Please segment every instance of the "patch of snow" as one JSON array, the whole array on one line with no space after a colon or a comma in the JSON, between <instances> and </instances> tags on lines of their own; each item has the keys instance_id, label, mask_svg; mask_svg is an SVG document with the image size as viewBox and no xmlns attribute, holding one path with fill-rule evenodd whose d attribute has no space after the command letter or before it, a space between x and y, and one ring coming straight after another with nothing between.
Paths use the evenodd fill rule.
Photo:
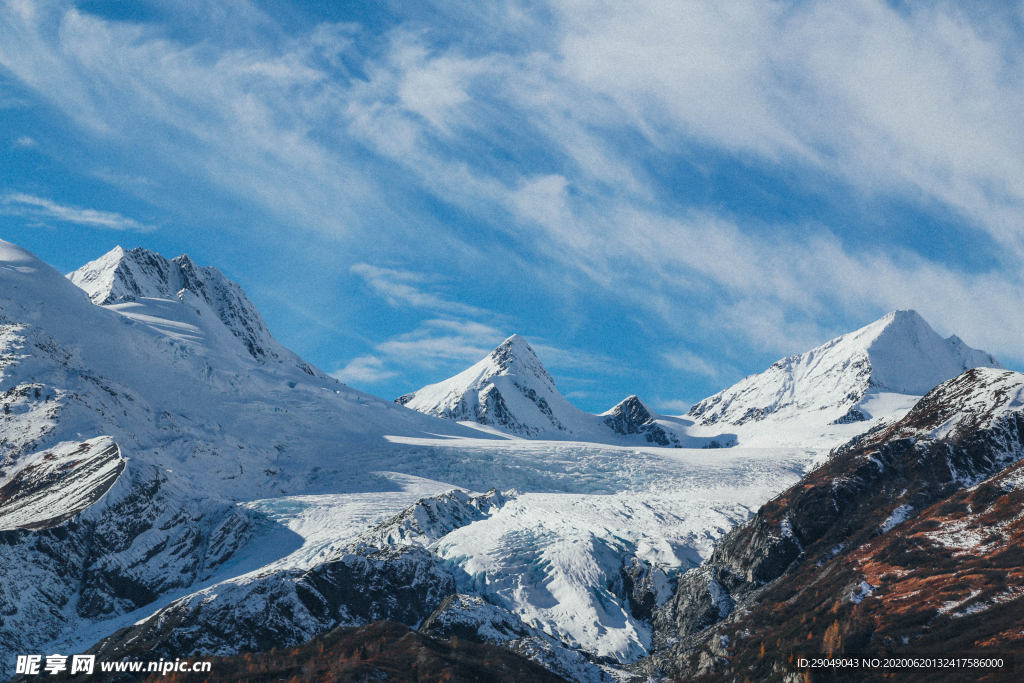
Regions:
<instances>
[{"instance_id":1,"label":"patch of snow","mask_svg":"<svg viewBox=\"0 0 1024 683\"><path fill-rule=\"evenodd\" d=\"M905 504L896 508L881 525L881 533L886 533L896 526L907 520L910 517L913 510L913 506Z\"/></svg>"},{"instance_id":2,"label":"patch of snow","mask_svg":"<svg viewBox=\"0 0 1024 683\"><path fill-rule=\"evenodd\" d=\"M866 581L861 581L861 582L850 595L850 601L856 604L860 604L863 600L873 594L876 588Z\"/></svg>"}]
</instances>

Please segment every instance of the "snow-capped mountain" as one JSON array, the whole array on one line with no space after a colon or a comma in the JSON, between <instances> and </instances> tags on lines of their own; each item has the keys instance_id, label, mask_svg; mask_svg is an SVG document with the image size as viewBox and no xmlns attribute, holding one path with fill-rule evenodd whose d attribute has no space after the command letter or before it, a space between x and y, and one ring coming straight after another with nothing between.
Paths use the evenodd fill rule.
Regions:
<instances>
[{"instance_id":1,"label":"snow-capped mountain","mask_svg":"<svg viewBox=\"0 0 1024 683\"><path fill-rule=\"evenodd\" d=\"M679 436L659 423L663 418L635 395L631 395L608 411L600 415L602 423L617 434L627 436L636 434L646 437L647 441L662 446L682 446Z\"/></svg>"},{"instance_id":2,"label":"snow-capped mountain","mask_svg":"<svg viewBox=\"0 0 1024 683\"><path fill-rule=\"evenodd\" d=\"M676 676L701 675L701 680L728 681L765 671L765 644L792 643L787 648L825 652L902 657L905 653L950 651L963 642L975 652L1015 647L1024 624L1018 578L1021 574L1020 541L1024 533L1020 511L1024 496L1024 373L976 367L932 389L898 422L868 433L837 450L829 461L761 508L753 518L728 533L705 564L681 578L673 598L655 615L655 655L646 662L648 670ZM915 676L899 674L900 680L934 680L934 670Z\"/></svg>"},{"instance_id":3,"label":"snow-capped mountain","mask_svg":"<svg viewBox=\"0 0 1024 683\"><path fill-rule=\"evenodd\" d=\"M605 413L597 416L578 409L560 394L553 380L527 341L519 335L512 335L483 360L451 378L399 397L395 402L423 413L447 419L488 426L519 437L550 440L569 440L621 445L638 444L679 447L705 445L706 439L699 442L682 436L678 419L661 417L635 396L630 396Z\"/></svg>"},{"instance_id":4,"label":"snow-capped mountain","mask_svg":"<svg viewBox=\"0 0 1024 683\"><path fill-rule=\"evenodd\" d=\"M709 558L716 540L826 457L813 447L744 450L742 438L751 425L764 425L789 408L737 425L661 416L634 395L600 416L583 412L564 399L526 341L514 335L479 364L451 379L402 398L397 406L339 384L278 345L239 286L183 257L169 261L146 250L115 251L66 278L22 249L0 242L0 614L0 661L22 652L78 652L175 654L191 649L219 653L293 645L332 628L386 618L508 646L579 683L602 679L602 670L644 658L654 643L654 617L668 604L683 571ZM858 409L866 413L887 395L921 387L891 379L917 362L896 356L931 348L926 336L905 345L865 343L873 369ZM793 392L795 409L788 428L848 414L798 397L831 393L804 381ZM831 425L851 438L877 424L872 420ZM739 449L709 452L691 448L740 436ZM974 363L971 350L950 340L950 355ZM931 431L962 431L966 422L954 420ZM836 357L831 362L841 376L853 372ZM965 397L981 407L983 395Z\"/></svg>"},{"instance_id":5,"label":"snow-capped mountain","mask_svg":"<svg viewBox=\"0 0 1024 683\"><path fill-rule=\"evenodd\" d=\"M180 302L197 316L217 317L258 362L291 363L307 373L324 375L282 346L274 339L258 311L238 284L229 280L216 267L199 267L186 253L170 260L159 254L140 247L126 251L119 246L66 276L75 284L85 291L93 303L100 305L121 305L120 310L128 314L146 315L145 299L158 299Z\"/></svg>"},{"instance_id":6,"label":"snow-capped mountain","mask_svg":"<svg viewBox=\"0 0 1024 683\"><path fill-rule=\"evenodd\" d=\"M907 412L916 400L937 385L974 367L1003 368L990 354L969 347L955 335L943 340L916 311L893 311L872 324L835 339L805 353L781 359L761 374L748 376L736 384L694 405L686 415L695 422L688 432L693 435L709 435L716 432L735 432L739 443L748 444L792 443L793 436L810 445L817 441L836 444L875 425L880 420L894 421Z\"/></svg>"},{"instance_id":7,"label":"snow-capped mountain","mask_svg":"<svg viewBox=\"0 0 1024 683\"><path fill-rule=\"evenodd\" d=\"M23 249L0 241L0 577L0 661L13 672L13 653L80 652L119 631L171 607L187 621L163 621L152 635L165 643L226 643L225 647L273 647L346 623L390 617L417 624L454 591L498 606L477 612L524 620L540 661L565 647L618 663L642 657L650 637L647 603L658 600L636 592L648 575L663 589L677 573L706 557L715 538L802 474L814 455L783 449L762 458L665 450L647 438L659 416L632 400L608 416L584 415L580 428L549 399L552 414L576 435L591 429L615 443L551 443L499 436L382 401L274 355L253 353L236 332L244 327L218 303L233 290L244 304L244 293L203 270L203 287L181 262L150 259L160 267L143 277L144 252L116 253L106 268L91 267L93 291L88 293ZM347 552L359 540L398 543L388 550ZM633 558L647 569L626 581L622 570ZM494 487L522 495L473 494ZM211 590L223 599L201 609ZM402 591L419 576L422 590ZM526 374L510 359L505 368ZM112 272L108 289L97 283Z\"/></svg>"},{"instance_id":8,"label":"snow-capped mountain","mask_svg":"<svg viewBox=\"0 0 1024 683\"><path fill-rule=\"evenodd\" d=\"M410 437L440 434L487 437L453 423L437 420L366 395L292 363L260 362L198 295L172 299L146 298L123 304L95 305L82 289L25 250L0 241L0 526L6 542L0 547L0 658L98 621L144 607L161 596L213 577L253 537L269 528L265 517L236 506L237 501L288 493L317 492L340 484L358 487L381 478L371 468L338 459L346 452L388 448L387 434Z\"/></svg>"},{"instance_id":9,"label":"snow-capped mountain","mask_svg":"<svg viewBox=\"0 0 1024 683\"><path fill-rule=\"evenodd\" d=\"M552 434L573 435L572 429L586 419L586 413L572 406L558 391L552 379L526 340L517 334L507 339L483 360L455 376L398 398L396 402L423 413L447 419L473 422L494 427L519 436L533 437Z\"/></svg>"}]
</instances>

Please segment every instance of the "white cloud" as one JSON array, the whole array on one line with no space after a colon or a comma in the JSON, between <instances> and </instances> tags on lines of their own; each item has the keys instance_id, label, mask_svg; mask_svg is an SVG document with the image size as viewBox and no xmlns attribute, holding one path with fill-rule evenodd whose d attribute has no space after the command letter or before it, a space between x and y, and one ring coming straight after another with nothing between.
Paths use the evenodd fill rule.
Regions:
<instances>
[{"instance_id":1,"label":"white cloud","mask_svg":"<svg viewBox=\"0 0 1024 683\"><path fill-rule=\"evenodd\" d=\"M1020 41L998 27L1002 17L992 14L989 25L974 23L953 4L921 3L903 12L882 1L735 4L700 0L620 4L553 0L550 4L561 20L562 77L612 99L655 144L668 147L693 138L774 164L795 162L853 182L872 193L920 192L962 212L979 227L1024 256L1020 219L1024 214L1024 133L1018 123L1024 105L1024 85L1015 66L1024 56Z\"/></svg>"},{"instance_id":2,"label":"white cloud","mask_svg":"<svg viewBox=\"0 0 1024 683\"><path fill-rule=\"evenodd\" d=\"M453 362L467 365L475 363L485 357L503 340L508 336L492 326L473 321L445 319L430 319L422 322L414 331L396 336L376 346L375 350L387 356L393 364L431 368L444 367Z\"/></svg>"},{"instance_id":3,"label":"white cloud","mask_svg":"<svg viewBox=\"0 0 1024 683\"><path fill-rule=\"evenodd\" d=\"M680 349L678 350L669 352L665 352L661 355L671 367L692 374L702 375L714 379L718 379L722 373L722 369L703 358L686 349Z\"/></svg>"},{"instance_id":4,"label":"white cloud","mask_svg":"<svg viewBox=\"0 0 1024 683\"><path fill-rule=\"evenodd\" d=\"M33 217L40 219L50 219L92 228L145 232L155 230L154 226L146 225L117 213L59 204L48 199L22 193L9 193L0 197L0 213Z\"/></svg>"},{"instance_id":5,"label":"white cloud","mask_svg":"<svg viewBox=\"0 0 1024 683\"><path fill-rule=\"evenodd\" d=\"M446 300L417 286L423 284L437 284L440 278L426 274L403 270L387 269L362 263L351 266L350 272L362 278L372 290L382 297L392 306L402 306L463 315L479 315L487 312L485 310L469 305Z\"/></svg>"},{"instance_id":6,"label":"white cloud","mask_svg":"<svg viewBox=\"0 0 1024 683\"><path fill-rule=\"evenodd\" d=\"M652 404L656 411L663 415L684 415L691 408L693 404L682 400L674 399L655 399Z\"/></svg>"},{"instance_id":7,"label":"white cloud","mask_svg":"<svg viewBox=\"0 0 1024 683\"><path fill-rule=\"evenodd\" d=\"M428 244L434 256L475 238L481 251L523 254L531 278L576 279L620 300L640 317L652 314L683 338L694 330L745 339L753 347L786 353L805 350L838 332L821 319L869 319L894 307L914 307L940 329L1008 358L1024 361L1021 264L1024 260L1024 81L1016 67L1024 58L1019 41L944 2L898 11L882 0L748 4L693 0L621 4L588 0L504 4L486 11L453 2L437 7L459 19L438 27L452 42L430 43L432 32L404 25L383 38L379 56L352 55L351 27L323 25L309 35L258 43L182 45L151 28L103 21L66 5L25 2L10 7L0 34L0 65L103 143L137 151L266 208L285 225L351 238L349 244L379 241L414 252ZM823 226L762 225L666 201L645 161L694 157L702 148L729 155L740 163L798 177L821 177L848 190L850 203L880 195L936 205L964 216L963 229L989 235L1004 247L989 268L970 271ZM499 332L445 331L427 322L414 333L390 340L361 366L372 369L402 356L456 361L490 349ZM446 298L439 282L408 271L364 265L352 270L389 303L462 318L480 317L482 310ZM423 192L472 218L480 233L425 229L407 214ZM240 33L265 29L265 19L248 3L237 0L223 13ZM396 183L371 181L366 161L400 169ZM505 36L498 49L481 49L481 35ZM359 63L360 77L344 74L343 54Z\"/></svg>"},{"instance_id":8,"label":"white cloud","mask_svg":"<svg viewBox=\"0 0 1024 683\"><path fill-rule=\"evenodd\" d=\"M386 369L383 360L373 355L368 355L355 358L348 362L344 367L330 375L345 383L373 384L394 377L399 373L395 371Z\"/></svg>"},{"instance_id":9,"label":"white cloud","mask_svg":"<svg viewBox=\"0 0 1024 683\"><path fill-rule=\"evenodd\" d=\"M27 149L39 146L38 145L37 141L32 138L28 136L21 136L14 140L12 146L16 148Z\"/></svg>"},{"instance_id":10,"label":"white cloud","mask_svg":"<svg viewBox=\"0 0 1024 683\"><path fill-rule=\"evenodd\" d=\"M429 319L420 323L413 331L395 336L375 346L373 354L357 357L347 363L345 367L331 374L342 382L372 384L398 376L411 370L442 374L431 380L436 382L447 378L446 372L458 372L484 358L507 336L495 328L482 323L461 319Z\"/></svg>"}]
</instances>

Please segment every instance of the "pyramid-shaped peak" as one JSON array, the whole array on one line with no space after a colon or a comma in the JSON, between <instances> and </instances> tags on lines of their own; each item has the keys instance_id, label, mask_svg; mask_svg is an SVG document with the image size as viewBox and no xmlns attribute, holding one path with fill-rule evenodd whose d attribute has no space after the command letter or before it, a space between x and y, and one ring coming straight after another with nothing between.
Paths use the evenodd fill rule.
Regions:
<instances>
[{"instance_id":1,"label":"pyramid-shaped peak","mask_svg":"<svg viewBox=\"0 0 1024 683\"><path fill-rule=\"evenodd\" d=\"M896 334L915 336L936 334L928 322L916 310L909 309L891 311L877 320L859 329L844 335L825 344L825 347L847 340L856 340L863 344L869 345L880 336Z\"/></svg>"},{"instance_id":2,"label":"pyramid-shaped peak","mask_svg":"<svg viewBox=\"0 0 1024 683\"><path fill-rule=\"evenodd\" d=\"M909 394L923 395L936 385L953 377L968 369L977 367L1004 368L1001 364L988 353L968 347L958 336L941 337L921 315L912 310L898 310L888 314L876 323L863 330L878 326L877 333L866 336L868 342L865 347L871 364L871 386Z\"/></svg>"},{"instance_id":3,"label":"pyramid-shaped peak","mask_svg":"<svg viewBox=\"0 0 1024 683\"><path fill-rule=\"evenodd\" d=\"M927 332L934 332L934 330L928 322L915 310L911 309L905 310L894 310L884 316L879 321L885 329Z\"/></svg>"},{"instance_id":4,"label":"pyramid-shaped peak","mask_svg":"<svg viewBox=\"0 0 1024 683\"><path fill-rule=\"evenodd\" d=\"M839 422L866 419L856 406L871 392L885 392L920 397L939 384L969 369L978 367L1003 368L990 354L970 347L957 337L943 338L915 310L895 310L862 328L836 338L807 352L779 360L763 373L745 378L735 385L694 405L687 415L699 419L703 426L725 421L737 426L760 421L772 416L819 414Z\"/></svg>"},{"instance_id":5,"label":"pyramid-shaped peak","mask_svg":"<svg viewBox=\"0 0 1024 683\"><path fill-rule=\"evenodd\" d=\"M93 303L101 305L134 301L141 297L170 298L181 289L177 272L180 268L156 252L140 247L127 250L118 245L104 255L69 274L68 278L88 294Z\"/></svg>"},{"instance_id":6,"label":"pyramid-shaped peak","mask_svg":"<svg viewBox=\"0 0 1024 683\"><path fill-rule=\"evenodd\" d=\"M614 407L602 414L602 416L621 416L630 424L639 425L648 422L659 415L636 395L630 395L614 406Z\"/></svg>"},{"instance_id":7,"label":"pyramid-shaped peak","mask_svg":"<svg viewBox=\"0 0 1024 683\"><path fill-rule=\"evenodd\" d=\"M513 334L496 347L486 360L493 364L498 372L504 373L513 371L517 366L527 368L549 380L550 378L536 354L525 338L517 334Z\"/></svg>"},{"instance_id":8,"label":"pyramid-shaped peak","mask_svg":"<svg viewBox=\"0 0 1024 683\"><path fill-rule=\"evenodd\" d=\"M881 320L893 322L899 324L907 324L924 325L930 328L927 322L916 310L910 309L905 309L901 310L894 310L886 314Z\"/></svg>"},{"instance_id":9,"label":"pyramid-shaped peak","mask_svg":"<svg viewBox=\"0 0 1024 683\"><path fill-rule=\"evenodd\" d=\"M504 353L522 354L535 355L533 350L525 338L518 334L513 334L502 342L492 353L492 355Z\"/></svg>"}]
</instances>

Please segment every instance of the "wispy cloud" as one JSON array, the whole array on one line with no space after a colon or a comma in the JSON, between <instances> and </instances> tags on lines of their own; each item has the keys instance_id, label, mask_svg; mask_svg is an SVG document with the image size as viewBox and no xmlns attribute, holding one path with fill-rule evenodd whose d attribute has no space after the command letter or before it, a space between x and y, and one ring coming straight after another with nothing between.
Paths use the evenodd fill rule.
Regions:
<instances>
[{"instance_id":1,"label":"wispy cloud","mask_svg":"<svg viewBox=\"0 0 1024 683\"><path fill-rule=\"evenodd\" d=\"M723 369L692 352L686 349L680 349L675 351L665 352L661 355L671 367L692 374L702 375L713 379L717 379L723 374Z\"/></svg>"},{"instance_id":2,"label":"wispy cloud","mask_svg":"<svg viewBox=\"0 0 1024 683\"><path fill-rule=\"evenodd\" d=\"M446 372L452 373L460 371L482 359L496 347L507 335L492 326L464 319L429 319L420 323L413 331L395 336L375 346L373 355L358 356L332 375L345 382L373 384L387 380L411 369L431 371L438 375L434 381L439 381L447 377Z\"/></svg>"},{"instance_id":3,"label":"wispy cloud","mask_svg":"<svg viewBox=\"0 0 1024 683\"><path fill-rule=\"evenodd\" d=\"M693 404L689 402L677 399L655 399L652 404L656 411L663 415L683 415L691 408Z\"/></svg>"},{"instance_id":4,"label":"wispy cloud","mask_svg":"<svg viewBox=\"0 0 1024 683\"><path fill-rule=\"evenodd\" d=\"M458 302L447 300L434 293L425 291L421 285L437 285L440 279L436 276L405 270L387 269L361 263L351 266L350 272L362 278L375 293L381 296L392 306L402 306L476 317L487 312L483 309Z\"/></svg>"},{"instance_id":5,"label":"wispy cloud","mask_svg":"<svg viewBox=\"0 0 1024 683\"><path fill-rule=\"evenodd\" d=\"M12 144L14 148L28 149L39 146L38 145L37 141L28 136L21 136L14 140Z\"/></svg>"},{"instance_id":6,"label":"wispy cloud","mask_svg":"<svg viewBox=\"0 0 1024 683\"><path fill-rule=\"evenodd\" d=\"M1021 265L1024 261L1024 83L1018 74L1024 47L998 12L969 14L948 2L896 7L885 0L743 4L697 0L619 4L585 0L505 0L482 10L462 1L436 3L436 25L402 20L382 35L359 34L359 27L323 24L303 35L286 35L246 0L224 0L197 29L213 38L188 45L158 26L108 22L66 4L25 1L11 8L0 30L0 65L25 88L60 108L93 142L134 156L141 147L157 163L263 208L284 235L300 226L341 243L368 289L393 306L414 309L431 320L359 360L364 371L391 372L403 352L440 363L488 350L504 324L491 318L510 282L492 282L486 266L519 258L523 280L573 285L627 315L667 329L685 342L714 336L761 354L798 352L894 307L915 307L938 328L1005 357L1024 362ZM935 231L968 233L992 258L972 264L928 232L896 249L887 235L838 224L807 225L759 215L757 195L723 206L716 196L678 199L672 175L655 170L688 166L704 172L713 156L780 181L808 186L839 212L849 205L886 201L917 207L919 217L948 217ZM467 287L489 288L495 304L468 305L446 291L446 282L418 271L460 269ZM673 368L712 379L729 373L724 361L683 356L664 359ZM438 328L442 317L489 322L493 337ZM451 252L462 247L485 255L465 266ZM373 48L358 52L356 34Z\"/></svg>"},{"instance_id":7,"label":"wispy cloud","mask_svg":"<svg viewBox=\"0 0 1024 683\"><path fill-rule=\"evenodd\" d=\"M9 193L0 197L0 214L29 216L39 219L49 219L86 227L124 231L148 232L156 229L155 226L144 224L115 212L111 212L60 204L48 199L22 193Z\"/></svg>"},{"instance_id":8,"label":"wispy cloud","mask_svg":"<svg viewBox=\"0 0 1024 683\"><path fill-rule=\"evenodd\" d=\"M350 361L341 369L331 374L337 379L345 383L355 383L372 385L391 378L397 375L397 371L386 369L384 361L372 354L355 358Z\"/></svg>"},{"instance_id":9,"label":"wispy cloud","mask_svg":"<svg viewBox=\"0 0 1024 683\"><path fill-rule=\"evenodd\" d=\"M403 364L436 367L451 361L462 363L475 363L484 357L508 335L489 325L465 320L431 319L422 322L414 331L396 336L376 346L376 350L385 354L395 362Z\"/></svg>"}]
</instances>

